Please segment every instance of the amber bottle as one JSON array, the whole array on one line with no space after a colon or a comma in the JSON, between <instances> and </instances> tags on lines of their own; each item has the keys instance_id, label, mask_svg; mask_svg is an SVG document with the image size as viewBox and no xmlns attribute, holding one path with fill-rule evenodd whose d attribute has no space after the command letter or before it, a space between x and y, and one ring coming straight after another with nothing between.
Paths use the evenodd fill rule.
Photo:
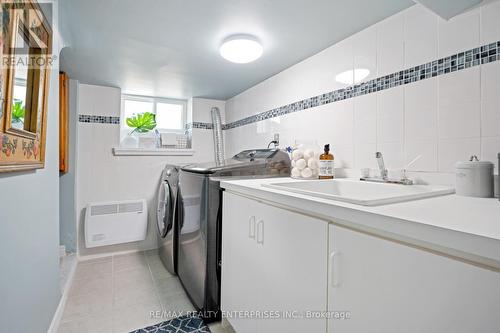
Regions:
<instances>
[{"instance_id":1,"label":"amber bottle","mask_svg":"<svg viewBox=\"0 0 500 333\"><path fill-rule=\"evenodd\" d=\"M331 145L327 144L324 147L324 153L320 155L318 163L319 163L319 179L333 179L335 176L334 162L334 158L333 154L330 154L330 146Z\"/></svg>"}]
</instances>

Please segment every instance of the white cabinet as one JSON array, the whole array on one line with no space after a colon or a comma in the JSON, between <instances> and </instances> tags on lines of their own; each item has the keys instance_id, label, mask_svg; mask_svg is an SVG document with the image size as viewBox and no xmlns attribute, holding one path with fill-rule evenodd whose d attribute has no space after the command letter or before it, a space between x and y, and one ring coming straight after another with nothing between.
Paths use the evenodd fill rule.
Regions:
<instances>
[{"instance_id":1,"label":"white cabinet","mask_svg":"<svg viewBox=\"0 0 500 333\"><path fill-rule=\"evenodd\" d=\"M222 309L228 313L229 321L238 333L305 332L326 332L327 319L318 319L296 318L309 311L327 311L327 284L328 224L323 221L257 202L253 200L225 192L224 194L222 256Z\"/></svg>"},{"instance_id":2,"label":"white cabinet","mask_svg":"<svg viewBox=\"0 0 500 333\"><path fill-rule=\"evenodd\" d=\"M224 193L223 202L222 245L221 306L223 311L227 311L231 318L227 318L238 333L256 332L256 321L248 319L244 311L255 311L257 305L256 282L261 273L258 269L258 259L256 255L256 249L255 236L249 237L251 231L255 235L255 215L257 211L257 202L248 200L232 195Z\"/></svg>"},{"instance_id":3,"label":"white cabinet","mask_svg":"<svg viewBox=\"0 0 500 333\"><path fill-rule=\"evenodd\" d=\"M345 228L247 198L226 192L224 196L222 250L222 310L226 311L229 321L238 333L304 332L353 333L365 332L378 333L441 333L500 332L500 272L397 242ZM309 311L324 312L332 319L284 318L283 315L297 317ZM338 319L345 318L347 312L350 319Z\"/></svg>"},{"instance_id":4,"label":"white cabinet","mask_svg":"<svg viewBox=\"0 0 500 333\"><path fill-rule=\"evenodd\" d=\"M485 332L500 332L500 273L391 241L332 225L329 231L330 236L329 281L328 306L330 311L350 311L351 319L345 320L331 319L328 323L328 333L357 333L361 332L382 333L435 333L452 332L456 333Z\"/></svg>"}]
</instances>

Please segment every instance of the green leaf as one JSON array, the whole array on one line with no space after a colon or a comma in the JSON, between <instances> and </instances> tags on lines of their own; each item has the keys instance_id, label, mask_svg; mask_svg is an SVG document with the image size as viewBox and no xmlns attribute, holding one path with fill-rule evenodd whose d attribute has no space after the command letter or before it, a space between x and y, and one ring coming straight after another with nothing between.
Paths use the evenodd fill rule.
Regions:
<instances>
[{"instance_id":1,"label":"green leaf","mask_svg":"<svg viewBox=\"0 0 500 333\"><path fill-rule=\"evenodd\" d=\"M134 128L133 132L136 131L140 133L146 133L154 129L156 126L155 114L148 112L144 112L146 113L141 113L128 118L126 118L126 123L130 128Z\"/></svg>"},{"instance_id":2,"label":"green leaf","mask_svg":"<svg viewBox=\"0 0 500 333\"><path fill-rule=\"evenodd\" d=\"M15 102L12 108L12 121L15 122L22 122L24 121L25 113L25 109L21 101L17 101L19 102Z\"/></svg>"}]
</instances>

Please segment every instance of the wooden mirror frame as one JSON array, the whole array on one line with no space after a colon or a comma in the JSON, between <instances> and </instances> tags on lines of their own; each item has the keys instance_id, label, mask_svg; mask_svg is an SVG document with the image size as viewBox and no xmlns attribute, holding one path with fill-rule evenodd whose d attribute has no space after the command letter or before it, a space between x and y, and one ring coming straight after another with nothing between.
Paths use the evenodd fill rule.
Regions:
<instances>
[{"instance_id":1,"label":"wooden mirror frame","mask_svg":"<svg viewBox=\"0 0 500 333\"><path fill-rule=\"evenodd\" d=\"M45 153L49 84L51 72L52 53L52 30L36 0L8 1L0 0L2 20L7 16L8 20L2 29L2 35L3 45L0 45L0 57L2 64L0 79L1 97L3 97L0 113L0 172L7 172L29 170L44 168L45 164ZM24 24L23 29L28 29L34 38L39 38L45 45L42 55L38 55L39 59L44 59L43 65L35 69L28 69L28 82L36 82L27 88L26 107L30 107L31 111L24 120L29 123L30 130L12 128L11 123L11 118L15 72L15 66L3 66L6 57L11 60L15 55L12 51L13 41L18 30L18 24ZM24 9L24 14L29 13L22 21L18 16L19 12L13 9ZM39 24L33 25L33 20Z\"/></svg>"}]
</instances>

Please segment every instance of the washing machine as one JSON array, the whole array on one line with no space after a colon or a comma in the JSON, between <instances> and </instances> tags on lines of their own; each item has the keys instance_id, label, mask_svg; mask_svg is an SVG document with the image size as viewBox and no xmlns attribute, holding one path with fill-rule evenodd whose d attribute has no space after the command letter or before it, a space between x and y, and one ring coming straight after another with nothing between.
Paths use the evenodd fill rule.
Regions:
<instances>
[{"instance_id":1,"label":"washing machine","mask_svg":"<svg viewBox=\"0 0 500 333\"><path fill-rule=\"evenodd\" d=\"M177 266L177 225L176 212L179 172L179 167L172 165L167 165L164 169L161 176L157 198L157 222L158 238L159 256L168 271L172 274L176 274Z\"/></svg>"},{"instance_id":2,"label":"washing machine","mask_svg":"<svg viewBox=\"0 0 500 333\"><path fill-rule=\"evenodd\" d=\"M243 151L229 159L218 164L214 163L193 164L181 167L179 173L177 214L178 222L177 228L178 238L177 274L187 294L195 308L206 322L218 320L221 316L220 307L221 242L222 230L222 194L223 190L220 186L220 181L228 176L233 179L250 178L283 177L290 176L291 163L288 154L278 149L257 149Z\"/></svg>"}]
</instances>

